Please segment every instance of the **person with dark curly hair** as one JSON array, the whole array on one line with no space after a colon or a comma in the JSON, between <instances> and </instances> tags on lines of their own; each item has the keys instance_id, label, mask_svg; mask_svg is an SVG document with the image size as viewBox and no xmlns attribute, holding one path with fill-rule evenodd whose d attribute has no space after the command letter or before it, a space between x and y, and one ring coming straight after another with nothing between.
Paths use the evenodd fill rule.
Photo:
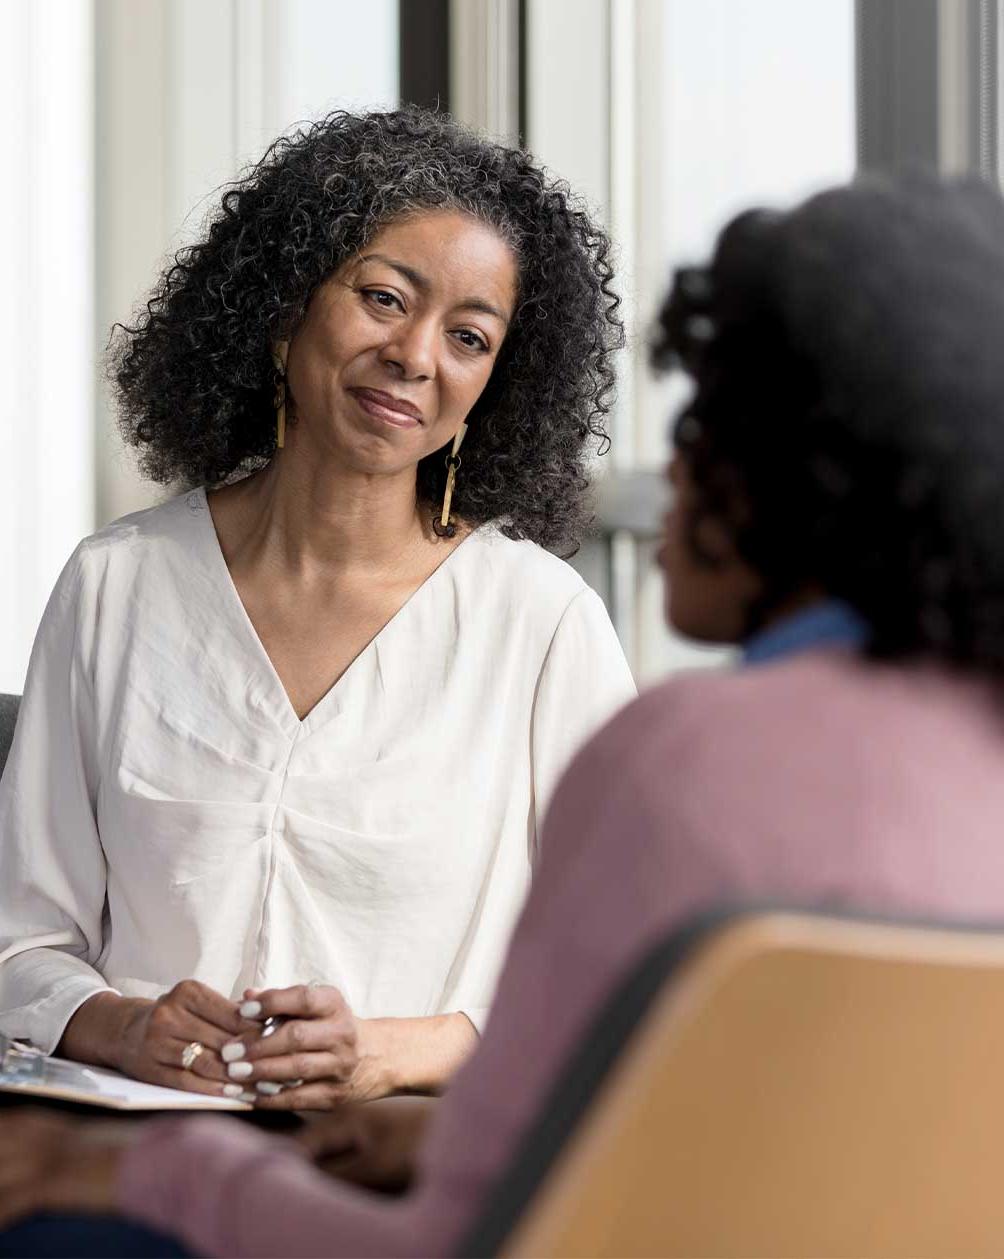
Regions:
<instances>
[{"instance_id":1,"label":"person with dark curly hair","mask_svg":"<svg viewBox=\"0 0 1004 1259\"><path fill-rule=\"evenodd\" d=\"M787 214L746 213L724 231L710 266L681 271L659 319L654 362L686 365L696 389L676 429L675 494L662 553L671 622L697 639L744 645L746 667L674 678L627 707L580 753L558 787L547 819L540 867L513 938L484 1040L423 1131L418 1099L389 1099L325 1116L300 1137L301 1153L249 1127L218 1119L170 1120L139 1126L125 1145L53 1116L17 1119L0 1141L0 1221L40 1208L115 1212L212 1255L440 1255L496 1252L472 1225L511 1159L532 1155L533 1118L612 989L657 940L695 915L725 905L776 902L992 922L1004 911L1004 711L1004 423L1004 201L985 184L864 181L821 194ZM328 1180L302 1154L373 1185L417 1172L412 1190L395 1203ZM73 1239L111 1236L119 1221L65 1225ZM30 1220L9 1244L32 1237Z\"/></svg>"},{"instance_id":2,"label":"person with dark curly hair","mask_svg":"<svg viewBox=\"0 0 1004 1259\"><path fill-rule=\"evenodd\" d=\"M0 1029L71 1058L264 1109L325 1108L348 1099L441 1088L478 1039L509 934L529 885L543 810L557 775L577 748L634 690L603 603L553 551L573 547L586 519L587 465L612 399L612 355L622 339L606 238L569 191L520 151L489 142L438 114L412 110L361 115L338 112L281 140L228 192L200 240L176 256L133 326L119 329L114 361L123 432L152 478L182 491L162 505L116 522L81 544L63 572L41 624L0 799Z\"/></svg>"}]
</instances>

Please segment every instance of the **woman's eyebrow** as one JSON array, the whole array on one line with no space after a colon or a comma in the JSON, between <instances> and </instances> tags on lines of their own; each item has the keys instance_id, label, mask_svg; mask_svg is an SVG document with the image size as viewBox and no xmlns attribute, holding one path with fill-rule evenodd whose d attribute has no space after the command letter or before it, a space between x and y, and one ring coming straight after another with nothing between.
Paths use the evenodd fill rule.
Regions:
<instances>
[{"instance_id":1,"label":"woman's eyebrow","mask_svg":"<svg viewBox=\"0 0 1004 1259\"><path fill-rule=\"evenodd\" d=\"M465 299L458 305L458 309L463 309L477 311L493 317L499 321L507 328L510 321L499 308L483 299L472 297Z\"/></svg>"},{"instance_id":2,"label":"woman's eyebrow","mask_svg":"<svg viewBox=\"0 0 1004 1259\"><path fill-rule=\"evenodd\" d=\"M419 292L428 293L432 285L427 277L409 265L382 254L373 253L362 256L362 261L379 261L392 268L405 278ZM500 321L504 326L508 327L509 321L505 314L498 307L482 298L470 297L459 302L457 308L478 311L493 317Z\"/></svg>"},{"instance_id":3,"label":"woman's eyebrow","mask_svg":"<svg viewBox=\"0 0 1004 1259\"><path fill-rule=\"evenodd\" d=\"M413 287L424 293L431 288L430 280L421 273L408 265L381 254L374 253L363 256L362 261L379 261L395 270L411 283Z\"/></svg>"}]
</instances>

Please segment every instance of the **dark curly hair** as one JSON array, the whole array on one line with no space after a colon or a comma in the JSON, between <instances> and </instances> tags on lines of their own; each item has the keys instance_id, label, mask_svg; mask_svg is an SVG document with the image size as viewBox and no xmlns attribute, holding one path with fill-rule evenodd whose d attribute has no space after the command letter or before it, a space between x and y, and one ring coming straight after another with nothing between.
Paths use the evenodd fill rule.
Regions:
<instances>
[{"instance_id":1,"label":"dark curly hair","mask_svg":"<svg viewBox=\"0 0 1004 1259\"><path fill-rule=\"evenodd\" d=\"M472 524L501 519L510 537L531 539L552 549L573 548L586 521L586 462L594 445L603 453L609 444L603 423L613 397L613 353L623 340L607 237L564 183L548 176L527 153L490 142L439 113L413 109L360 115L338 111L277 141L246 176L226 190L200 241L176 254L132 327L117 325L111 357L124 439L141 449L141 468L154 480L192 485L221 483L266 464L276 450L271 346L293 333L317 287L386 224L423 209L458 208L493 226L513 246L518 263L519 288L516 312L488 385L475 407L454 502L458 515ZM418 464L417 489L420 501L436 502L445 482L444 449Z\"/></svg>"},{"instance_id":2,"label":"dark curly hair","mask_svg":"<svg viewBox=\"0 0 1004 1259\"><path fill-rule=\"evenodd\" d=\"M820 194L786 215L753 210L736 218L721 234L709 267L680 270L659 318L652 359L658 368L681 364L693 377L696 393L677 421L674 438L695 482L698 517L706 512L726 524L740 554L764 580L766 592L749 628L810 582L851 603L871 624L871 655L887 658L926 656L998 676L1004 674L1004 201L989 184L913 175L895 179L868 179Z\"/></svg>"}]
</instances>

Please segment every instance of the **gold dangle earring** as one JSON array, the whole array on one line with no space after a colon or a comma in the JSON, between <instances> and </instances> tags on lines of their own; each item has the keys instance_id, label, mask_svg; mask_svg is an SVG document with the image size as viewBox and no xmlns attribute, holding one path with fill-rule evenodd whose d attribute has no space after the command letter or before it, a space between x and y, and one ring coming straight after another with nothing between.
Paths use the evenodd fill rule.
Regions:
<instances>
[{"instance_id":1,"label":"gold dangle earring","mask_svg":"<svg viewBox=\"0 0 1004 1259\"><path fill-rule=\"evenodd\" d=\"M279 449L284 447L286 420L286 392L287 388L286 367L289 345L286 341L278 342L273 352L272 356L274 367L274 383L275 387L274 404L276 415L276 444Z\"/></svg>"},{"instance_id":2,"label":"gold dangle earring","mask_svg":"<svg viewBox=\"0 0 1004 1259\"><path fill-rule=\"evenodd\" d=\"M441 514L433 517L433 529L438 536L452 538L456 533L456 523L450 515L450 511L457 473L461 463L458 452L466 434L468 427L464 422L460 427L454 439L451 452L445 459L448 470Z\"/></svg>"}]
</instances>

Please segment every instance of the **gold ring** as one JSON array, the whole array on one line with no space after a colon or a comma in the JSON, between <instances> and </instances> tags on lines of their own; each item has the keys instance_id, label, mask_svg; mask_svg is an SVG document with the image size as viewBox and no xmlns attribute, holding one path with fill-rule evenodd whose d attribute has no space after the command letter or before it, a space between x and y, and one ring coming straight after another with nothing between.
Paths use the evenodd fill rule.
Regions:
<instances>
[{"instance_id":1,"label":"gold ring","mask_svg":"<svg viewBox=\"0 0 1004 1259\"><path fill-rule=\"evenodd\" d=\"M188 1044L183 1051L181 1058L182 1067L187 1070L190 1070L198 1057L204 1052L205 1046L199 1042L195 1041Z\"/></svg>"}]
</instances>

